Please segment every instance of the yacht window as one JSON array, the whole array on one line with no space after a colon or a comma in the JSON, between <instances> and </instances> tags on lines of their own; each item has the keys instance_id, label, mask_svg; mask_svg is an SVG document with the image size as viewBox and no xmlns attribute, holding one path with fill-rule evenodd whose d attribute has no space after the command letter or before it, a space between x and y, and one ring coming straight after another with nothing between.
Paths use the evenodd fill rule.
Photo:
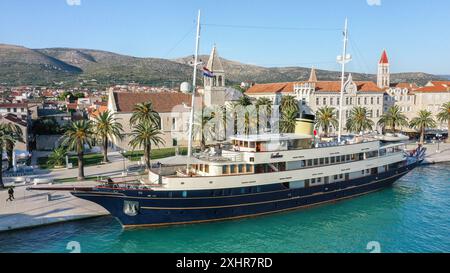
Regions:
<instances>
[{"instance_id":1,"label":"yacht window","mask_svg":"<svg viewBox=\"0 0 450 273\"><path fill-rule=\"evenodd\" d=\"M241 173L243 172L243 166L244 165L240 164L238 166L238 172Z\"/></svg>"},{"instance_id":2,"label":"yacht window","mask_svg":"<svg viewBox=\"0 0 450 273\"><path fill-rule=\"evenodd\" d=\"M227 165L223 165L222 168L222 172L223 174L227 174Z\"/></svg>"},{"instance_id":3,"label":"yacht window","mask_svg":"<svg viewBox=\"0 0 450 273\"><path fill-rule=\"evenodd\" d=\"M323 165L324 163L324 158L320 158L320 165Z\"/></svg>"},{"instance_id":4,"label":"yacht window","mask_svg":"<svg viewBox=\"0 0 450 273\"><path fill-rule=\"evenodd\" d=\"M330 160L332 165L333 164L335 163L335 157L331 157Z\"/></svg>"},{"instance_id":5,"label":"yacht window","mask_svg":"<svg viewBox=\"0 0 450 273\"><path fill-rule=\"evenodd\" d=\"M317 183L321 183L321 178L317 178Z\"/></svg>"},{"instance_id":6,"label":"yacht window","mask_svg":"<svg viewBox=\"0 0 450 273\"><path fill-rule=\"evenodd\" d=\"M318 159L316 159L318 158L314 159L314 166L317 166L318 164Z\"/></svg>"},{"instance_id":7,"label":"yacht window","mask_svg":"<svg viewBox=\"0 0 450 273\"><path fill-rule=\"evenodd\" d=\"M343 174L340 174L339 177L341 179L343 179L344 175L343 177Z\"/></svg>"},{"instance_id":8,"label":"yacht window","mask_svg":"<svg viewBox=\"0 0 450 273\"><path fill-rule=\"evenodd\" d=\"M187 197L187 191L183 191L182 193L182 197L185 198Z\"/></svg>"},{"instance_id":9,"label":"yacht window","mask_svg":"<svg viewBox=\"0 0 450 273\"><path fill-rule=\"evenodd\" d=\"M345 162L345 155L342 155L341 157L341 161L344 162Z\"/></svg>"},{"instance_id":10,"label":"yacht window","mask_svg":"<svg viewBox=\"0 0 450 273\"><path fill-rule=\"evenodd\" d=\"M308 161L308 166L312 166L312 160L310 158Z\"/></svg>"},{"instance_id":11,"label":"yacht window","mask_svg":"<svg viewBox=\"0 0 450 273\"><path fill-rule=\"evenodd\" d=\"M204 170L204 172L209 173L209 165L205 165Z\"/></svg>"},{"instance_id":12,"label":"yacht window","mask_svg":"<svg viewBox=\"0 0 450 273\"><path fill-rule=\"evenodd\" d=\"M327 158L329 157L325 158L325 164L327 164L328 166L329 162L329 158Z\"/></svg>"},{"instance_id":13,"label":"yacht window","mask_svg":"<svg viewBox=\"0 0 450 273\"><path fill-rule=\"evenodd\" d=\"M350 155L346 155L346 160L349 161L350 161L351 158Z\"/></svg>"},{"instance_id":14,"label":"yacht window","mask_svg":"<svg viewBox=\"0 0 450 273\"><path fill-rule=\"evenodd\" d=\"M255 142L250 142L249 147L251 148L255 148L256 147Z\"/></svg>"},{"instance_id":15,"label":"yacht window","mask_svg":"<svg viewBox=\"0 0 450 273\"><path fill-rule=\"evenodd\" d=\"M336 157L336 162L339 163L340 163L341 159L341 157L339 156Z\"/></svg>"},{"instance_id":16,"label":"yacht window","mask_svg":"<svg viewBox=\"0 0 450 273\"><path fill-rule=\"evenodd\" d=\"M314 178L311 179L311 184L315 184L316 179Z\"/></svg>"},{"instance_id":17,"label":"yacht window","mask_svg":"<svg viewBox=\"0 0 450 273\"><path fill-rule=\"evenodd\" d=\"M334 175L334 180L337 180L338 179L338 175Z\"/></svg>"},{"instance_id":18,"label":"yacht window","mask_svg":"<svg viewBox=\"0 0 450 273\"><path fill-rule=\"evenodd\" d=\"M230 173L235 173L236 169L236 166L234 165L230 165Z\"/></svg>"}]
</instances>

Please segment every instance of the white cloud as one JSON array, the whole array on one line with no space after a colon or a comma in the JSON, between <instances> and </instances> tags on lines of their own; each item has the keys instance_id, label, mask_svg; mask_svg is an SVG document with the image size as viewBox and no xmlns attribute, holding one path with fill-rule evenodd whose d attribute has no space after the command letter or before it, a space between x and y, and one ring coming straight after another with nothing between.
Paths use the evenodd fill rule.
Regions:
<instances>
[{"instance_id":1,"label":"white cloud","mask_svg":"<svg viewBox=\"0 0 450 273\"><path fill-rule=\"evenodd\" d=\"M80 6L81 4L81 0L66 0L66 3L70 6Z\"/></svg>"},{"instance_id":2,"label":"white cloud","mask_svg":"<svg viewBox=\"0 0 450 273\"><path fill-rule=\"evenodd\" d=\"M371 6L381 6L381 0L367 0L367 4Z\"/></svg>"}]
</instances>

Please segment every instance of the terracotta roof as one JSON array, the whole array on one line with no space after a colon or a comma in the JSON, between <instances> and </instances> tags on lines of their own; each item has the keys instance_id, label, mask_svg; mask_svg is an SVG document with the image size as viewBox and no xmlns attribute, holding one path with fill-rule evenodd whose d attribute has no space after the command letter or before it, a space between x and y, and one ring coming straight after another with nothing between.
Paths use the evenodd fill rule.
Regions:
<instances>
[{"instance_id":1,"label":"terracotta roof","mask_svg":"<svg viewBox=\"0 0 450 273\"><path fill-rule=\"evenodd\" d=\"M387 64L389 63L387 55L386 50L384 50L380 59L379 63L382 64Z\"/></svg>"},{"instance_id":2,"label":"terracotta roof","mask_svg":"<svg viewBox=\"0 0 450 273\"><path fill-rule=\"evenodd\" d=\"M0 103L0 108L27 108L28 104L24 103Z\"/></svg>"},{"instance_id":3,"label":"terracotta roof","mask_svg":"<svg viewBox=\"0 0 450 273\"><path fill-rule=\"evenodd\" d=\"M102 113L108 110L108 107L103 105L102 105L97 109L93 109L91 113L89 113L93 116L97 116Z\"/></svg>"},{"instance_id":4,"label":"terracotta roof","mask_svg":"<svg viewBox=\"0 0 450 273\"><path fill-rule=\"evenodd\" d=\"M432 81L430 82L431 84L436 86L437 85L443 85L450 86L450 81Z\"/></svg>"},{"instance_id":5,"label":"terracotta roof","mask_svg":"<svg viewBox=\"0 0 450 273\"><path fill-rule=\"evenodd\" d=\"M4 116L0 116L0 119L5 119L9 121L25 127L27 126L27 123L23 120L12 114L8 114Z\"/></svg>"},{"instance_id":6,"label":"terracotta roof","mask_svg":"<svg viewBox=\"0 0 450 273\"><path fill-rule=\"evenodd\" d=\"M416 84L414 83L410 83L402 82L400 83L392 84L391 87L405 89L405 88L409 90L413 90L418 88L420 87Z\"/></svg>"},{"instance_id":7,"label":"terracotta roof","mask_svg":"<svg viewBox=\"0 0 450 273\"><path fill-rule=\"evenodd\" d=\"M191 95L189 94L168 92L154 93L140 93L118 92L114 92L114 98L116 103L117 111L122 112L132 112L136 104L149 101L153 103L154 110L160 113L166 113L171 112L175 106L181 106L184 104L190 107L191 105ZM189 109L183 107L179 109L185 109L185 111L189 111Z\"/></svg>"},{"instance_id":8,"label":"terracotta roof","mask_svg":"<svg viewBox=\"0 0 450 273\"><path fill-rule=\"evenodd\" d=\"M450 92L450 88L448 85L447 87L443 85L436 85L432 86L427 86L414 90L414 92L428 92L432 93L441 92Z\"/></svg>"},{"instance_id":9,"label":"terracotta roof","mask_svg":"<svg viewBox=\"0 0 450 273\"><path fill-rule=\"evenodd\" d=\"M76 103L67 103L67 109L72 110L77 110L78 106L78 104Z\"/></svg>"},{"instance_id":10,"label":"terracotta roof","mask_svg":"<svg viewBox=\"0 0 450 273\"><path fill-rule=\"evenodd\" d=\"M294 90L294 85L296 84L309 83L307 82L286 82L282 83L256 84L250 88L245 92L248 94L273 93L281 92L282 93L292 93ZM320 92L340 92L341 88L341 81L317 81L315 84L315 91ZM359 92L385 92L381 89L373 82L369 81L355 81L355 83Z\"/></svg>"}]
</instances>

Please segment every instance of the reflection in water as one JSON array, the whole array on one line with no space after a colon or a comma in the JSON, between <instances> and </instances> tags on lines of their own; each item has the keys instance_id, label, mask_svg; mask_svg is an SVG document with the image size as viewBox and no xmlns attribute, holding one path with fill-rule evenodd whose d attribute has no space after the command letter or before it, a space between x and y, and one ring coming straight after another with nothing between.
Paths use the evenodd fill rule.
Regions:
<instances>
[{"instance_id":1,"label":"reflection in water","mask_svg":"<svg viewBox=\"0 0 450 273\"><path fill-rule=\"evenodd\" d=\"M450 209L450 165L443 164L418 168L403 178L391 188L351 200L309 209L240 220L162 228L123 230L117 221L111 217L104 217L50 226L23 231L11 232L0 234L0 252L70 252L66 249L68 242L79 242L83 252L368 252L367 245L374 242L379 243L383 252L450 252L450 219L447 214Z\"/></svg>"}]
</instances>

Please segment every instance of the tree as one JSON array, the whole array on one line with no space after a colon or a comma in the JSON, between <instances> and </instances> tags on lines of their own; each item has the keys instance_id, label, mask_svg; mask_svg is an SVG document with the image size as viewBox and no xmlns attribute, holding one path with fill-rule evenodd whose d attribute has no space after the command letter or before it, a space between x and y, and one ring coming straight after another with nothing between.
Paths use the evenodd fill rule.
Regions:
<instances>
[{"instance_id":1,"label":"tree","mask_svg":"<svg viewBox=\"0 0 450 273\"><path fill-rule=\"evenodd\" d=\"M383 127L384 128L390 127L389 128L395 135L396 131L396 128L400 126L408 126L408 120L406 116L402 113L399 106L398 105L394 105L388 109L388 111L381 116L378 122L378 125Z\"/></svg>"},{"instance_id":2,"label":"tree","mask_svg":"<svg viewBox=\"0 0 450 273\"><path fill-rule=\"evenodd\" d=\"M251 99L247 95L243 94L235 104L234 106L235 110L243 111L244 117L243 115L244 121L244 132L247 136L248 135L250 131L250 127L252 122L251 118L251 114L248 108L248 106L252 105ZM235 130L237 133L237 123L238 125L237 117L240 115L236 115L235 118Z\"/></svg>"},{"instance_id":3,"label":"tree","mask_svg":"<svg viewBox=\"0 0 450 273\"><path fill-rule=\"evenodd\" d=\"M316 116L315 127L317 128L321 128L324 133L324 137L328 137L329 130L332 125L335 128L337 128L339 123L336 117L336 113L335 108L326 106L325 106L321 108L316 112Z\"/></svg>"},{"instance_id":4,"label":"tree","mask_svg":"<svg viewBox=\"0 0 450 273\"><path fill-rule=\"evenodd\" d=\"M154 110L153 105L151 102L144 102L138 104L134 107L132 116L130 119L130 124L133 125L140 123L149 122L147 123L153 124L159 128L160 126L160 117L158 113Z\"/></svg>"},{"instance_id":5,"label":"tree","mask_svg":"<svg viewBox=\"0 0 450 273\"><path fill-rule=\"evenodd\" d=\"M4 189L3 178L3 153L4 149L8 146L8 143L13 143L12 147L16 141L21 140L21 137L22 133L20 128L16 125L15 125L8 123L1 123L0 126L0 180L0 189Z\"/></svg>"},{"instance_id":6,"label":"tree","mask_svg":"<svg viewBox=\"0 0 450 273\"><path fill-rule=\"evenodd\" d=\"M425 131L426 128L432 128L436 127L436 123L433 117L431 112L426 110L420 110L417 117L413 118L410 123L410 127L413 128L418 129L420 133L420 143L422 144L424 143Z\"/></svg>"},{"instance_id":7,"label":"tree","mask_svg":"<svg viewBox=\"0 0 450 273\"><path fill-rule=\"evenodd\" d=\"M351 112L349 118L347 119L346 126L347 130L351 132L358 133L373 129L374 123L370 118L367 109L364 107L354 107Z\"/></svg>"},{"instance_id":8,"label":"tree","mask_svg":"<svg viewBox=\"0 0 450 273\"><path fill-rule=\"evenodd\" d=\"M103 150L103 162L109 162L107 155L109 141L114 138L123 139L122 133L123 129L122 124L119 123L112 113L108 110L98 115L94 118L94 130L97 136L102 140Z\"/></svg>"},{"instance_id":9,"label":"tree","mask_svg":"<svg viewBox=\"0 0 450 273\"><path fill-rule=\"evenodd\" d=\"M11 125L11 130L12 138L5 141L5 148L7 153L8 161L8 170L9 170L14 167L13 166L13 158L14 148L17 141L19 141L24 142L22 130L16 125Z\"/></svg>"},{"instance_id":10,"label":"tree","mask_svg":"<svg viewBox=\"0 0 450 273\"><path fill-rule=\"evenodd\" d=\"M59 166L63 166L65 162L66 154L67 156L67 151L65 147L63 146L61 146L57 148L49 155L47 163L48 166L53 166L51 167Z\"/></svg>"},{"instance_id":11,"label":"tree","mask_svg":"<svg viewBox=\"0 0 450 273\"><path fill-rule=\"evenodd\" d=\"M203 152L206 148L206 140L208 139L212 139L214 136L214 129L211 125L210 122L213 118L213 113L206 113L205 109L204 108L200 111L196 111L194 116L193 131L193 138L198 140L199 138L201 146L201 149Z\"/></svg>"},{"instance_id":12,"label":"tree","mask_svg":"<svg viewBox=\"0 0 450 273\"><path fill-rule=\"evenodd\" d=\"M67 127L63 137L62 145L67 146L69 150L75 151L77 153L78 161L78 180L84 180L84 163L83 159L84 155L84 149L85 145L91 146L93 141L94 135L93 125L91 121L81 120L83 121L79 121L73 122Z\"/></svg>"},{"instance_id":13,"label":"tree","mask_svg":"<svg viewBox=\"0 0 450 273\"><path fill-rule=\"evenodd\" d=\"M138 124L134 126L131 135L131 140L129 143L134 150L140 147L144 147L144 156L147 170L151 170L151 156L152 144L159 146L159 144L164 144L164 140L160 136L162 133L156 125L151 123L147 121L148 122L143 122Z\"/></svg>"},{"instance_id":14,"label":"tree","mask_svg":"<svg viewBox=\"0 0 450 273\"><path fill-rule=\"evenodd\" d=\"M441 106L440 111L437 116L437 119L441 122L446 122L448 123L447 127L450 134L450 102L446 102L448 103L445 103ZM450 135L447 139L447 143L450 143Z\"/></svg>"},{"instance_id":15,"label":"tree","mask_svg":"<svg viewBox=\"0 0 450 273\"><path fill-rule=\"evenodd\" d=\"M298 114L299 110L298 102L294 97L290 95L286 95L281 98L281 103L280 107L281 113L285 112L288 113L297 112Z\"/></svg>"},{"instance_id":16,"label":"tree","mask_svg":"<svg viewBox=\"0 0 450 273\"><path fill-rule=\"evenodd\" d=\"M260 119L260 115L261 113L265 113L267 119L267 123L269 123L269 122L268 118L271 116L272 112L272 102L269 98L265 97L260 97L262 98L258 98L255 105L256 106L257 114L257 130L259 134L260 128L260 123L259 125ZM265 125L268 126L268 124Z\"/></svg>"},{"instance_id":17,"label":"tree","mask_svg":"<svg viewBox=\"0 0 450 273\"><path fill-rule=\"evenodd\" d=\"M282 116L281 115L280 125L280 129L281 133L294 133L295 131L296 121L298 114L298 112L297 111L289 110L284 110Z\"/></svg>"}]
</instances>

